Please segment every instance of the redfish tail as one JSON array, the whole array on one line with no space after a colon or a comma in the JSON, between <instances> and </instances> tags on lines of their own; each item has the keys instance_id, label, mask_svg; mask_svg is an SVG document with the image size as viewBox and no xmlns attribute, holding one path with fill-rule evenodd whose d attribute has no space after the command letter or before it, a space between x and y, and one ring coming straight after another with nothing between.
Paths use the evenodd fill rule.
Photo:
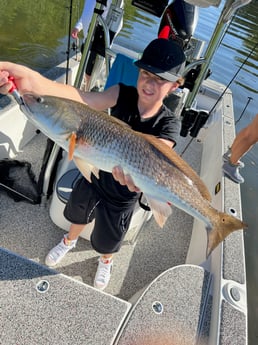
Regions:
<instances>
[{"instance_id":1,"label":"redfish tail","mask_svg":"<svg viewBox=\"0 0 258 345\"><path fill-rule=\"evenodd\" d=\"M213 225L212 229L208 227L206 227L207 233L207 240L206 259L218 245L231 233L237 230L243 229L247 229L247 224L246 224L239 219L231 215L221 212L219 212L217 216L217 222Z\"/></svg>"}]
</instances>

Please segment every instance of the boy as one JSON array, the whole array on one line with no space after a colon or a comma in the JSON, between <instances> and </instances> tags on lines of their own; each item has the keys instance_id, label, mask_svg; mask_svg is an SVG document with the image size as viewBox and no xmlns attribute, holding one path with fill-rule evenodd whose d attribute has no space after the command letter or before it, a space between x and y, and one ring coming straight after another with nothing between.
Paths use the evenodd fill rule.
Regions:
<instances>
[{"instance_id":1,"label":"boy","mask_svg":"<svg viewBox=\"0 0 258 345\"><path fill-rule=\"evenodd\" d=\"M7 93L10 88L7 76L12 75L20 92L34 92L41 95L46 94L63 97L86 103L91 107L97 110L112 108L112 115L127 123L135 130L156 136L171 148L175 146L179 128L178 118L163 104L163 99L170 93L176 90L183 82L182 76L185 60L184 52L178 44L173 41L164 39L154 39L145 49L140 60L134 63L139 69L137 88L121 84L115 85L100 93L90 92L85 92L76 89L71 86L55 83L43 77L39 74L24 67L8 63L0 63L0 93ZM119 251L124 237L128 229L135 205L139 197L139 189L134 184L130 176L124 175L121 167L114 167L112 174L101 171L97 180L93 174L91 178L92 184L83 177L78 181L65 208L64 215L72 223L68 234L64 236L60 243L49 252L46 258L46 265L55 266L65 255L68 251L75 247L78 237L86 224L95 219L95 225L91 235L91 243L94 249L101 254L94 282L95 287L103 290L108 284L110 278L114 253Z\"/></svg>"}]
</instances>

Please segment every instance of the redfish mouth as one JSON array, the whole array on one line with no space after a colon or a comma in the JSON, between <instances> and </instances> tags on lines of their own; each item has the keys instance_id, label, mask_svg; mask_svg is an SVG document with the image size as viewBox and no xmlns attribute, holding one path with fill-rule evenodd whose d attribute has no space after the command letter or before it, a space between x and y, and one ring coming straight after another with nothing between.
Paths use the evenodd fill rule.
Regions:
<instances>
[{"instance_id":1,"label":"redfish mouth","mask_svg":"<svg viewBox=\"0 0 258 345\"><path fill-rule=\"evenodd\" d=\"M40 96L36 94L28 94L30 93L22 95L23 102L20 106L21 110L26 116L34 125L38 129L54 141L58 142L63 141L67 141L71 134L71 130L63 125L62 121L59 121L58 117L52 116L50 111L50 115L46 113L50 110L48 104L44 104L44 96Z\"/></svg>"},{"instance_id":2,"label":"redfish mouth","mask_svg":"<svg viewBox=\"0 0 258 345\"><path fill-rule=\"evenodd\" d=\"M43 97L40 96L35 94L24 94L22 97L22 104L20 105L21 111L27 115L31 120L33 120L35 116L33 109L33 106L34 108L35 104L39 104L43 102Z\"/></svg>"},{"instance_id":3,"label":"redfish mouth","mask_svg":"<svg viewBox=\"0 0 258 345\"><path fill-rule=\"evenodd\" d=\"M23 103L26 107L27 106L37 103L40 104L38 103L43 103L44 98L43 97L36 94L30 93L25 93L22 97Z\"/></svg>"}]
</instances>

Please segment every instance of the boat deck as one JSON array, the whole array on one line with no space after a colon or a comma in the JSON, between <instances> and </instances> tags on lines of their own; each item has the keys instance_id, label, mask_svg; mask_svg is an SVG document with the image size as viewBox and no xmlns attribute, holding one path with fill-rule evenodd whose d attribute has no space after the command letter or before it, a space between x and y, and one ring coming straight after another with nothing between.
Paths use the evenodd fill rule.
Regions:
<instances>
[{"instance_id":1,"label":"boat deck","mask_svg":"<svg viewBox=\"0 0 258 345\"><path fill-rule=\"evenodd\" d=\"M213 253L209 260L205 261L206 234L203 224L198 223L189 215L175 207L164 228L160 229L152 217L142 228L134 244L124 243L120 251L115 255L114 266L110 282L104 293L92 287L98 261L98 254L92 249L89 241L80 238L76 247L53 270L44 266L44 259L49 250L60 241L65 231L54 224L50 217L50 200L35 206L25 201L16 202L0 189L1 246L0 251L0 303L3 308L5 322L0 325L1 340L4 344L35 345L57 344L74 345L85 344L98 345L171 345L171 334L167 334L168 338L152 339L152 344L148 337L154 335L150 330L159 338L160 331L164 335L166 329L171 329L184 337L179 345L206 344L226 344L228 333L234 344L246 344L246 295L243 238L243 232L234 232ZM216 119L210 124L203 141L193 140L182 156L204 180L213 195L213 206L228 210L233 209L241 217L240 187L228 180L224 181L221 170L222 153L234 138L234 129L231 125L233 116L232 97L228 92L214 114ZM39 133L26 143L14 159L21 161L31 162L33 172L38 179L48 138ZM209 110L216 100L217 94L222 86L214 82L208 82L208 88L203 90L198 100L202 109L206 105ZM36 284L43 279L50 283L50 287L46 294L39 293ZM176 150L180 155L191 138L186 137L179 140ZM10 125L10 117L14 122L23 115L19 111L9 114L8 122L4 117L2 123ZM2 135L1 149L12 148L11 136L8 142L6 135ZM161 303L164 307L164 312L158 313ZM25 124L23 134L25 133L29 124ZM13 318L20 327L14 327ZM186 334L179 333L178 329L185 330ZM59 310L61 314L61 320L57 318ZM26 185L27 181L21 180L22 184ZM219 185L219 193L214 191ZM144 342L140 340L144 333ZM10 131L18 126L11 126ZM205 338L199 342L199 337Z\"/></svg>"}]
</instances>

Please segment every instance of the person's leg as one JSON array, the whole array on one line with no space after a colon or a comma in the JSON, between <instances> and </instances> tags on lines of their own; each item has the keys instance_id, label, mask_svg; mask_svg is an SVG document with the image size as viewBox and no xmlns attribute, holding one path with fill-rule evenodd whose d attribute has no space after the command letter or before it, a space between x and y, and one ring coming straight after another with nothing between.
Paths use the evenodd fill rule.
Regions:
<instances>
[{"instance_id":1,"label":"person's leg","mask_svg":"<svg viewBox=\"0 0 258 345\"><path fill-rule=\"evenodd\" d=\"M92 189L91 184L84 178L80 178L77 182L72 192L64 210L64 216L71 224L68 234L65 234L61 241L47 254L45 261L46 265L53 266L60 262L65 255L72 249L76 246L77 240L80 234L84 228L86 224L90 223L93 219L95 215L94 211L96 206L99 201L94 190Z\"/></svg>"},{"instance_id":2,"label":"person's leg","mask_svg":"<svg viewBox=\"0 0 258 345\"><path fill-rule=\"evenodd\" d=\"M100 290L104 290L107 286L110 280L113 264L113 254L102 254L99 258L98 266L97 269L94 280L94 287Z\"/></svg>"},{"instance_id":3,"label":"person's leg","mask_svg":"<svg viewBox=\"0 0 258 345\"><path fill-rule=\"evenodd\" d=\"M222 167L223 173L224 171L225 176L232 180L233 182L241 184L242 183L244 183L244 179L240 173L239 170L239 164L233 165L235 164L230 163L229 159L228 161L225 161Z\"/></svg>"},{"instance_id":4,"label":"person's leg","mask_svg":"<svg viewBox=\"0 0 258 345\"><path fill-rule=\"evenodd\" d=\"M239 168L243 167L244 165L240 160L241 157L247 153L258 140L258 113L252 122L246 127L239 132L235 138L231 147L228 153L223 156L225 159L225 155L227 155L227 159L224 163L222 169L226 176L236 183L243 183L244 179L239 172Z\"/></svg>"},{"instance_id":5,"label":"person's leg","mask_svg":"<svg viewBox=\"0 0 258 345\"><path fill-rule=\"evenodd\" d=\"M231 147L231 151L230 162L233 164L237 164L238 160L251 149L254 144L258 141L258 114L257 114L252 122L238 133Z\"/></svg>"},{"instance_id":6,"label":"person's leg","mask_svg":"<svg viewBox=\"0 0 258 345\"><path fill-rule=\"evenodd\" d=\"M79 236L85 226L85 224L71 224L68 234L65 234L61 241L53 248L50 251L47 255L45 259L45 261L46 265L52 267L59 263L69 251L75 247Z\"/></svg>"},{"instance_id":7,"label":"person's leg","mask_svg":"<svg viewBox=\"0 0 258 345\"><path fill-rule=\"evenodd\" d=\"M99 61L98 56L104 57L105 59L105 44L104 33L103 29L101 25L98 25L96 29L92 43L91 48L90 56L89 56L86 68L86 82L87 82L85 91L90 91L95 85L94 86L96 79L96 75L93 75L93 73L100 73L96 69L93 71L95 64ZM94 77L94 79L92 82L92 77Z\"/></svg>"},{"instance_id":8,"label":"person's leg","mask_svg":"<svg viewBox=\"0 0 258 345\"><path fill-rule=\"evenodd\" d=\"M95 52L91 51L89 56L86 68L85 75L85 91L89 91L92 72L94 67L97 55Z\"/></svg>"},{"instance_id":9,"label":"person's leg","mask_svg":"<svg viewBox=\"0 0 258 345\"><path fill-rule=\"evenodd\" d=\"M83 230L86 224L71 224L68 235L67 236L67 240L73 241L78 239L78 238L80 234Z\"/></svg>"},{"instance_id":10,"label":"person's leg","mask_svg":"<svg viewBox=\"0 0 258 345\"><path fill-rule=\"evenodd\" d=\"M91 235L91 243L93 247L100 255L98 266L94 280L94 287L102 290L106 288L110 280L113 263L113 254L119 251L120 248L125 235L129 227L134 208L134 204L125 209L121 209L121 206L115 206L102 201L97 207L94 230Z\"/></svg>"},{"instance_id":11,"label":"person's leg","mask_svg":"<svg viewBox=\"0 0 258 345\"><path fill-rule=\"evenodd\" d=\"M222 169L226 177L227 177L236 183L244 183L244 179L240 173L238 168L244 167L244 165L240 160L240 159L244 153L248 148L246 145L245 141L246 133L246 128L242 130L241 130L235 138L230 149L228 151L224 156L224 159L226 154L227 158L225 161L222 167Z\"/></svg>"}]
</instances>

